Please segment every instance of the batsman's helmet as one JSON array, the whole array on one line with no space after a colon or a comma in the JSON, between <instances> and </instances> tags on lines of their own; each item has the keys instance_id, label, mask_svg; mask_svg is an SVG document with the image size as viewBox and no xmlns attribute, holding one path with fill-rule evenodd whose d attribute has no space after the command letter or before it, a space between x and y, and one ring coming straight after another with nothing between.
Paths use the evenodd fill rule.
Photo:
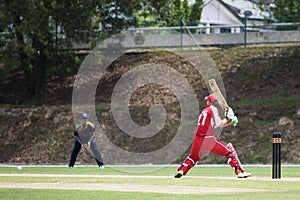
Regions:
<instances>
[{"instance_id":1,"label":"batsman's helmet","mask_svg":"<svg viewBox=\"0 0 300 200\"><path fill-rule=\"evenodd\" d=\"M206 100L210 101L209 102L213 103L217 101L217 99L214 94L211 94L207 96L203 99Z\"/></svg>"},{"instance_id":2,"label":"batsman's helmet","mask_svg":"<svg viewBox=\"0 0 300 200\"><path fill-rule=\"evenodd\" d=\"M82 116L81 114L82 119L88 119L89 117L90 116L86 113L82 113Z\"/></svg>"}]
</instances>

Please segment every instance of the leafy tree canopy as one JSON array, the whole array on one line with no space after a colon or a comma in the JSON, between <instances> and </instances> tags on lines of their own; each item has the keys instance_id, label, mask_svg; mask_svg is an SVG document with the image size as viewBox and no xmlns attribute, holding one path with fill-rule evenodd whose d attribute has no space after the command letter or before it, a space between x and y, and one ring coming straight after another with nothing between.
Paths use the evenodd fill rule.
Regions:
<instances>
[{"instance_id":1,"label":"leafy tree canopy","mask_svg":"<svg viewBox=\"0 0 300 200\"><path fill-rule=\"evenodd\" d=\"M298 0L274 0L274 2L273 2L275 6L271 9L273 12L275 16L275 17L278 21L279 22L300 22L300 1Z\"/></svg>"},{"instance_id":2,"label":"leafy tree canopy","mask_svg":"<svg viewBox=\"0 0 300 200\"><path fill-rule=\"evenodd\" d=\"M71 49L74 42L78 43L83 42L94 42L90 39L102 39L116 34L129 27L133 27L149 25L166 26L178 26L182 17L188 24L196 24L200 19L201 11L203 3L202 0L196 0L196 4L190 5L188 0L110 0L86 0L68 1L46 0L0 0L0 31L6 33L0 35L0 49L1 59L0 64L5 66L6 72L13 67L19 66L23 71L25 79L25 84L23 89L24 95L30 96L43 95L49 73L55 72L58 67L69 71L71 70L62 64L75 65L76 61L73 55L69 55L65 52L72 53L72 51L65 51ZM144 23L150 19L150 24Z\"/></svg>"}]
</instances>

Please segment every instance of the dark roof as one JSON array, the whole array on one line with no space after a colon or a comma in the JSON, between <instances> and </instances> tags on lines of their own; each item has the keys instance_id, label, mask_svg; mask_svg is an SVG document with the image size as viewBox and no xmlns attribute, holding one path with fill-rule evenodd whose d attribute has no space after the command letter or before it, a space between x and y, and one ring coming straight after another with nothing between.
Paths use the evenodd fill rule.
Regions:
<instances>
[{"instance_id":1,"label":"dark roof","mask_svg":"<svg viewBox=\"0 0 300 200\"><path fill-rule=\"evenodd\" d=\"M270 4L274 2L274 0L248 0L254 3L258 4L262 3L260 4Z\"/></svg>"},{"instance_id":2,"label":"dark roof","mask_svg":"<svg viewBox=\"0 0 300 200\"><path fill-rule=\"evenodd\" d=\"M226 5L229 7L232 12L237 13L241 13L241 10L240 9L235 7L228 4Z\"/></svg>"},{"instance_id":3,"label":"dark roof","mask_svg":"<svg viewBox=\"0 0 300 200\"><path fill-rule=\"evenodd\" d=\"M218 0L220 3L224 5L227 9L231 11L234 16L241 22L242 22L242 20L239 16L238 14L240 13L240 9L239 9L235 7L225 3L221 0Z\"/></svg>"}]
</instances>

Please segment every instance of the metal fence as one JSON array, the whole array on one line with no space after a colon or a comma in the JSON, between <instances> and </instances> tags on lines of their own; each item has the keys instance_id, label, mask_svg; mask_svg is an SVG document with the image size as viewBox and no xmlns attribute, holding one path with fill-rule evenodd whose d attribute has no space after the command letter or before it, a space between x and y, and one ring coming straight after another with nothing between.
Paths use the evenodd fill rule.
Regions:
<instances>
[{"instance_id":1,"label":"metal fence","mask_svg":"<svg viewBox=\"0 0 300 200\"><path fill-rule=\"evenodd\" d=\"M238 26L234 25L230 26L211 26L207 27L191 26L186 28L182 27L173 27L151 28L137 28L129 29L130 34L137 36L134 37L143 37L143 43L138 45L142 47L157 47L161 46L168 47L193 46L199 45L202 46L228 46L252 44L273 43L295 43L300 42L300 23L276 23L278 24ZM133 47L137 45L130 41L126 41L125 43L127 47ZM192 36L188 33L192 33Z\"/></svg>"},{"instance_id":2,"label":"metal fence","mask_svg":"<svg viewBox=\"0 0 300 200\"><path fill-rule=\"evenodd\" d=\"M162 47L171 48L205 46L218 46L216 47L231 46L252 44L275 43L300 43L300 22L298 23L283 23L255 25L250 24L246 26L242 25L238 26L237 25L227 26L191 26L185 27L181 26L175 27L136 28L131 28L117 35L111 37L105 40L103 46L108 46L126 48L158 48ZM13 38L6 33L0 33L1 41L1 48L3 48L7 42L11 41ZM91 43L79 43L73 42L73 49L91 49ZM97 38L90 38L94 41L98 41L99 44L104 42Z\"/></svg>"}]
</instances>

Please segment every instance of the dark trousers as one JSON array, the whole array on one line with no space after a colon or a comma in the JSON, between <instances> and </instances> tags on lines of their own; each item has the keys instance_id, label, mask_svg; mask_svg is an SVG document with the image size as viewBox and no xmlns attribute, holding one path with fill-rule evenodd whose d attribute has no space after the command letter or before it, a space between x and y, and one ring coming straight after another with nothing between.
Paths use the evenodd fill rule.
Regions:
<instances>
[{"instance_id":1,"label":"dark trousers","mask_svg":"<svg viewBox=\"0 0 300 200\"><path fill-rule=\"evenodd\" d=\"M98 165L99 166L100 166L104 165L101 155L95 140L93 140L90 145L91 145L90 148L93 154ZM81 148L81 143L76 140L75 139L74 147L72 152L71 157L69 164L69 167L73 167L75 163L79 152Z\"/></svg>"}]
</instances>

